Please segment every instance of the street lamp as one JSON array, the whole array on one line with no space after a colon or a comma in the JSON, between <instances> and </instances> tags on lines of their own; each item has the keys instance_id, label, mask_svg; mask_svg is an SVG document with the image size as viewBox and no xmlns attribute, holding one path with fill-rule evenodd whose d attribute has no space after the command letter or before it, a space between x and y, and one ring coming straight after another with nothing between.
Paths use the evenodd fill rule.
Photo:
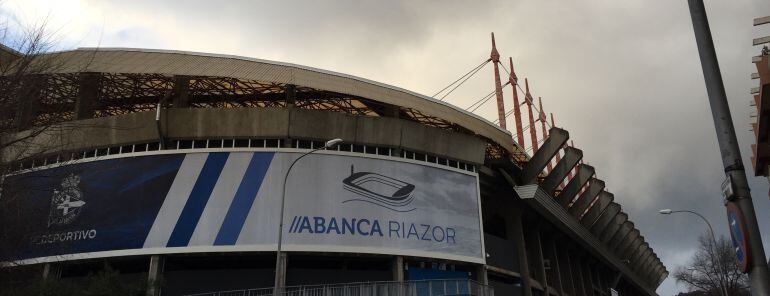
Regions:
<instances>
[{"instance_id":1,"label":"street lamp","mask_svg":"<svg viewBox=\"0 0 770 296\"><path fill-rule=\"evenodd\" d=\"M712 261L720 267L718 271L720 274L719 279L722 292L722 296L727 296L726 284L724 276L726 275L725 271L723 270L724 266L722 265L720 256L717 253L716 256L720 259L715 259L715 254L713 246L718 246L712 226L706 218L700 214L694 211L686 210L682 210L663 209L659 210L659 214L669 215L675 213L688 213L693 214L697 216L705 222L708 227L711 239L713 244L710 247L710 253Z\"/></svg>"},{"instance_id":2,"label":"street lamp","mask_svg":"<svg viewBox=\"0 0 770 296\"><path fill-rule=\"evenodd\" d=\"M282 248L282 234L284 215L286 188L287 181L290 173L293 167L298 161L306 156L318 151L334 147L343 142L343 140L339 138L335 138L326 142L323 147L314 149L303 154L294 160L290 165L285 174L284 179L281 197L281 202L279 219L278 240L276 258L275 272L276 272L273 292L273 296L278 296L279 289L283 282L283 275L285 274L284 267L281 263L281 259L283 256L281 246Z\"/></svg>"}]
</instances>

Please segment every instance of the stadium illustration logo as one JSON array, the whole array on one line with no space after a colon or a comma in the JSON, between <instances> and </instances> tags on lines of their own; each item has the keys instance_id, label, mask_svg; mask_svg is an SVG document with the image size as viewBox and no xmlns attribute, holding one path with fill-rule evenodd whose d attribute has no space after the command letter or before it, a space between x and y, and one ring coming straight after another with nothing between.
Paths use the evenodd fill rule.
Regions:
<instances>
[{"instance_id":1,"label":"stadium illustration logo","mask_svg":"<svg viewBox=\"0 0 770 296\"><path fill-rule=\"evenodd\" d=\"M342 203L354 201L358 201L370 203L391 210L399 212L409 212L417 209L410 205L413 200L413 193L415 189L415 185L390 177L376 173L370 172L354 172L354 168L351 164L351 174L342 181L344 189L358 195L360 197L343 201Z\"/></svg>"},{"instance_id":2,"label":"stadium illustration logo","mask_svg":"<svg viewBox=\"0 0 770 296\"><path fill-rule=\"evenodd\" d=\"M48 222L48 227L55 225L65 225L70 223L76 219L85 203L83 199L83 194L78 185L80 182L80 177L71 173L69 176L64 178L62 181L60 190L54 190L51 202L51 207Z\"/></svg>"}]
</instances>

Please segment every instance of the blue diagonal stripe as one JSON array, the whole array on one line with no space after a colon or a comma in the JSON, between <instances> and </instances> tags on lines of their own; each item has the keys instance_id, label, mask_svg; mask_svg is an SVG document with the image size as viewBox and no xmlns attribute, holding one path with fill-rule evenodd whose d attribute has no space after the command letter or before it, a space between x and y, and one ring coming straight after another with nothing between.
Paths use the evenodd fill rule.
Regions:
<instances>
[{"instance_id":1,"label":"blue diagonal stripe","mask_svg":"<svg viewBox=\"0 0 770 296\"><path fill-rule=\"evenodd\" d=\"M187 246L195 228L208 201L215 185L227 160L229 153L210 153L199 175L187 201L173 230L166 246L171 247Z\"/></svg>"},{"instance_id":2,"label":"blue diagonal stripe","mask_svg":"<svg viewBox=\"0 0 770 296\"><path fill-rule=\"evenodd\" d=\"M247 169L225 217L213 245L234 245L236 242L261 185L273 158L274 153L254 153Z\"/></svg>"}]
</instances>

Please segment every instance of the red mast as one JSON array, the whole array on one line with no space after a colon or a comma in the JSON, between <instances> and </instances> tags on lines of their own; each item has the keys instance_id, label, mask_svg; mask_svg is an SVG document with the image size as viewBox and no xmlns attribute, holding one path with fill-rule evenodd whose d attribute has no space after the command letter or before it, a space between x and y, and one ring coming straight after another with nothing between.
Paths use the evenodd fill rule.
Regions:
<instances>
[{"instance_id":1,"label":"red mast","mask_svg":"<svg viewBox=\"0 0 770 296\"><path fill-rule=\"evenodd\" d=\"M493 63L494 67L495 85L495 90L497 101L498 114L499 120L499 124L501 128L506 129L505 111L503 97L501 81L499 73L499 67L498 65L500 56L496 48L494 33L491 34L492 40L492 48L490 58Z\"/></svg>"},{"instance_id":2,"label":"red mast","mask_svg":"<svg viewBox=\"0 0 770 296\"><path fill-rule=\"evenodd\" d=\"M517 144L523 149L524 147L524 139L520 106L517 91L517 81L518 79L516 75L513 66L512 59L513 58L509 57L509 63L511 70L509 81L512 87L514 107L514 116L516 127Z\"/></svg>"},{"instance_id":3,"label":"red mast","mask_svg":"<svg viewBox=\"0 0 770 296\"><path fill-rule=\"evenodd\" d=\"M542 104L542 97L539 97L539 116L538 120L540 121L542 130L542 134L544 138L544 139L548 137L547 129L546 127L547 121ZM552 169L552 164L550 160L549 161L547 165L547 170L549 173Z\"/></svg>"},{"instance_id":4,"label":"red mast","mask_svg":"<svg viewBox=\"0 0 770 296\"><path fill-rule=\"evenodd\" d=\"M536 132L536 128L532 110L533 106L532 98L529 90L528 81L525 77L525 101L528 107L529 123L529 127L531 138L532 143L531 143L533 150L533 156L537 152L538 148L538 144Z\"/></svg>"}]
</instances>

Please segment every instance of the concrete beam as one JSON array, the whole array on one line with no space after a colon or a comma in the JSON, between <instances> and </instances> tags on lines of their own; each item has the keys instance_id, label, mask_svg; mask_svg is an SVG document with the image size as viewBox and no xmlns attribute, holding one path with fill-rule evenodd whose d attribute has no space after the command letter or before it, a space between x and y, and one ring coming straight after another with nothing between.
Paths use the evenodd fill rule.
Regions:
<instances>
[{"instance_id":1,"label":"concrete beam","mask_svg":"<svg viewBox=\"0 0 770 296\"><path fill-rule=\"evenodd\" d=\"M644 257L642 255L649 247L648 243L646 242L642 242L642 244L637 248L636 249L629 258L631 265L632 269L636 272L638 272L639 267L642 265Z\"/></svg>"},{"instance_id":2,"label":"concrete beam","mask_svg":"<svg viewBox=\"0 0 770 296\"><path fill-rule=\"evenodd\" d=\"M653 257L652 262L649 267L646 276L650 283L652 284L655 280L659 271L659 269L661 266L660 260L656 253L653 250L652 257Z\"/></svg>"},{"instance_id":3,"label":"concrete beam","mask_svg":"<svg viewBox=\"0 0 770 296\"><path fill-rule=\"evenodd\" d=\"M770 23L770 16L766 16L764 17L754 18L753 22L753 26L757 26L765 24Z\"/></svg>"},{"instance_id":4,"label":"concrete beam","mask_svg":"<svg viewBox=\"0 0 770 296\"><path fill-rule=\"evenodd\" d=\"M617 232L611 237L608 245L610 250L613 251L629 237L634 227L633 221L628 220L622 224Z\"/></svg>"},{"instance_id":5,"label":"concrete beam","mask_svg":"<svg viewBox=\"0 0 770 296\"><path fill-rule=\"evenodd\" d=\"M611 223L602 231L599 237L602 242L606 245L608 245L611 239L624 223L628 221L628 214L621 212L615 216Z\"/></svg>"},{"instance_id":6,"label":"concrete beam","mask_svg":"<svg viewBox=\"0 0 770 296\"><path fill-rule=\"evenodd\" d=\"M536 178L543 170L559 150L562 148L569 138L568 131L555 127L550 129L548 138L544 142L542 145L525 166L523 170L522 179L522 184L532 184L536 182Z\"/></svg>"},{"instance_id":7,"label":"concrete beam","mask_svg":"<svg viewBox=\"0 0 770 296\"><path fill-rule=\"evenodd\" d=\"M668 276L669 275L668 271L663 271L665 272L661 273L657 283L655 286L659 286Z\"/></svg>"},{"instance_id":8,"label":"concrete beam","mask_svg":"<svg viewBox=\"0 0 770 296\"><path fill-rule=\"evenodd\" d=\"M622 257L627 253L625 252L629 249L639 236L640 233L638 229L634 228L627 237L627 238L623 240L619 246L614 250L617 255L623 259L628 259Z\"/></svg>"},{"instance_id":9,"label":"concrete beam","mask_svg":"<svg viewBox=\"0 0 770 296\"><path fill-rule=\"evenodd\" d=\"M645 248L643 252L640 254L639 265L636 270L637 274L638 274L643 277L645 274L653 258L652 255L652 249L648 247L649 248Z\"/></svg>"},{"instance_id":10,"label":"concrete beam","mask_svg":"<svg viewBox=\"0 0 770 296\"><path fill-rule=\"evenodd\" d=\"M572 206L567 210L571 215L577 219L581 216L595 199L603 190L605 187L604 181L594 178L589 181L589 184L585 191L578 198Z\"/></svg>"},{"instance_id":11,"label":"concrete beam","mask_svg":"<svg viewBox=\"0 0 770 296\"><path fill-rule=\"evenodd\" d=\"M651 248L650 250L647 254L647 258L646 262L639 272L640 276L644 279L649 283L650 282L650 276L651 272L655 265L656 259L657 258Z\"/></svg>"},{"instance_id":12,"label":"concrete beam","mask_svg":"<svg viewBox=\"0 0 770 296\"><path fill-rule=\"evenodd\" d=\"M641 246L644 242L643 237L640 233L635 240L620 254L621 259L625 259L631 261L635 259L632 257L635 253Z\"/></svg>"},{"instance_id":13,"label":"concrete beam","mask_svg":"<svg viewBox=\"0 0 770 296\"><path fill-rule=\"evenodd\" d=\"M556 189L569 173L578 163L582 158L583 155L581 150L568 146L564 148L565 154L556 165L552 171L548 174L540 186L547 193L553 196Z\"/></svg>"},{"instance_id":14,"label":"concrete beam","mask_svg":"<svg viewBox=\"0 0 770 296\"><path fill-rule=\"evenodd\" d=\"M601 215L606 209L614 200L614 194L604 191L602 191L597 197L597 199L592 206L590 206L585 214L581 216L580 221L585 227L590 229L592 225L596 222Z\"/></svg>"},{"instance_id":15,"label":"concrete beam","mask_svg":"<svg viewBox=\"0 0 770 296\"><path fill-rule=\"evenodd\" d=\"M599 237L604 230L613 220L619 214L621 210L621 206L619 204L612 202L605 210L593 225L589 229L595 236Z\"/></svg>"},{"instance_id":16,"label":"concrete beam","mask_svg":"<svg viewBox=\"0 0 770 296\"><path fill-rule=\"evenodd\" d=\"M656 262L653 269L651 271L649 277L648 275L649 282L652 286L658 280L659 276L662 272L662 267L659 262L660 261L656 261Z\"/></svg>"},{"instance_id":17,"label":"concrete beam","mask_svg":"<svg viewBox=\"0 0 770 296\"><path fill-rule=\"evenodd\" d=\"M767 44L765 43L770 43L770 36L764 36L766 37L754 38L753 40L753 44L754 46L758 45Z\"/></svg>"},{"instance_id":18,"label":"concrete beam","mask_svg":"<svg viewBox=\"0 0 770 296\"><path fill-rule=\"evenodd\" d=\"M592 166L584 164L578 165L576 174L565 187L563 191L556 197L558 203L567 210L569 204L577 195L583 187L593 176L595 172L594 168Z\"/></svg>"},{"instance_id":19,"label":"concrete beam","mask_svg":"<svg viewBox=\"0 0 770 296\"><path fill-rule=\"evenodd\" d=\"M639 256L638 255L639 264L637 265L635 270L637 274L642 275L643 275L646 269L646 268L652 259L651 254L651 247L650 249L648 244L643 249Z\"/></svg>"}]
</instances>

